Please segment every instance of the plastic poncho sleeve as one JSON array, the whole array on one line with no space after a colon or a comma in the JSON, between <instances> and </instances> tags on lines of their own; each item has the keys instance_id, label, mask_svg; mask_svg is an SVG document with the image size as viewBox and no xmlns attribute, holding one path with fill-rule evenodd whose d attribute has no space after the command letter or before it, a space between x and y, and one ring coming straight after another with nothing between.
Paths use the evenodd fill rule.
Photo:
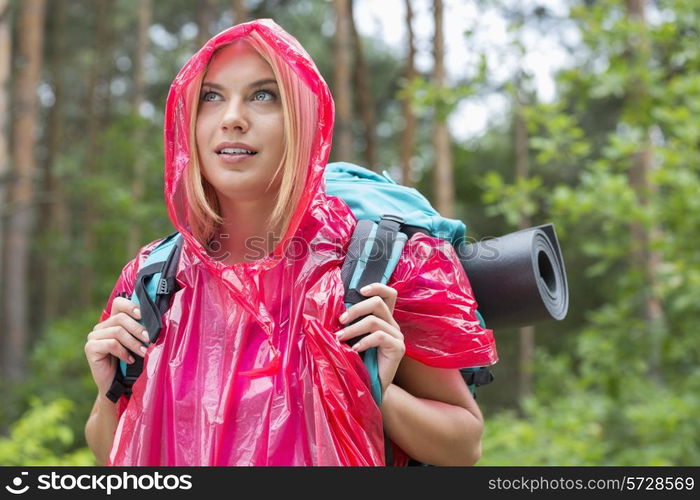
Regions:
<instances>
[{"instance_id":1,"label":"plastic poncho sleeve","mask_svg":"<svg viewBox=\"0 0 700 500\"><path fill-rule=\"evenodd\" d=\"M492 330L482 328L476 313L477 305L468 279L452 245L440 239L417 233L407 243L388 285L396 289L398 293L394 311L394 318L401 328L406 346L406 355L427 365L440 368L461 368L493 365L498 359Z\"/></svg>"}]
</instances>

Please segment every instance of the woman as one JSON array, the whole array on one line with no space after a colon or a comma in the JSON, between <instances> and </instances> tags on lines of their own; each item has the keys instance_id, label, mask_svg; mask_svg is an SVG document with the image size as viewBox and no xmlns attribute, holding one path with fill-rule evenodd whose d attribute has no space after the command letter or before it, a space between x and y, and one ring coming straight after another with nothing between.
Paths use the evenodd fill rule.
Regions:
<instances>
[{"instance_id":1,"label":"woman","mask_svg":"<svg viewBox=\"0 0 700 500\"><path fill-rule=\"evenodd\" d=\"M497 359L492 334L479 326L469 284L450 246L418 233L409 241L388 285L375 284L363 293L370 298L345 311L340 270L356 220L342 200L325 195L322 176L330 150L334 112L330 92L313 62L297 41L268 19L234 26L211 39L182 69L171 86L166 107L165 138L165 192L169 215L185 242L176 275L181 289L174 297L158 341L141 351L137 339L143 333L133 303L118 295L132 292L137 269L157 242L146 245L122 271L100 320L88 337L85 350L99 393L86 427L86 438L99 463L115 465L384 465L384 431L394 444L399 465L409 457L436 465L475 463L479 457L483 419L456 367L491 364ZM132 397L114 404L105 397L119 359L130 362L128 348L144 357L144 372L134 386ZM379 372L383 395L381 409L371 397L368 377L358 352L378 346ZM434 316L435 304L447 301L450 315ZM369 333L351 349L344 341ZM365 314L367 318L343 328Z\"/></svg>"}]
</instances>

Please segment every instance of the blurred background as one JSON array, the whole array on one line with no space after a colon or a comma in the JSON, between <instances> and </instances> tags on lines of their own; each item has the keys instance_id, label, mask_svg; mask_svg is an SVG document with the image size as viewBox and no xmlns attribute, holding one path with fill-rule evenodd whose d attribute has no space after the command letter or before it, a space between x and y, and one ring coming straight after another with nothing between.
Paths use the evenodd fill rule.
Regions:
<instances>
[{"instance_id":1,"label":"blurred background","mask_svg":"<svg viewBox=\"0 0 700 500\"><path fill-rule=\"evenodd\" d=\"M700 230L700 3L695 0L397 0L374 2L367 0L0 0L0 465L94 464L82 433L96 394L83 349L86 336L97 321L119 272L141 246L172 231L163 200L163 111L169 85L184 62L210 37L233 24L256 18L271 18L299 40L314 59L332 91L338 112L331 160L345 160L390 173L395 180L419 188L442 214L464 220L474 240L554 221L568 272L570 299L568 318L519 329L494 331L501 360L494 368L495 381L476 393L487 423L481 465L700 465Z\"/></svg>"}]
</instances>

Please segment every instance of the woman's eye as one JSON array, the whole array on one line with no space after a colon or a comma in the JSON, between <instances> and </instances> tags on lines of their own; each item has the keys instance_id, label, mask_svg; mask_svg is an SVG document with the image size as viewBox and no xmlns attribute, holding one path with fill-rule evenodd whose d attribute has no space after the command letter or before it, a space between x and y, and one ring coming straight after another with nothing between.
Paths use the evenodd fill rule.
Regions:
<instances>
[{"instance_id":1,"label":"woman's eye","mask_svg":"<svg viewBox=\"0 0 700 500\"><path fill-rule=\"evenodd\" d=\"M271 91L267 90L259 90L255 92L254 96L254 100L258 101L275 99L273 98L277 96ZM258 97L262 95L266 95L270 97L270 99L261 99Z\"/></svg>"},{"instance_id":2,"label":"woman's eye","mask_svg":"<svg viewBox=\"0 0 700 500\"><path fill-rule=\"evenodd\" d=\"M218 95L214 92L210 91L204 91L202 95L202 100L207 101L211 101L215 99L211 98L209 97L211 96L215 97Z\"/></svg>"}]
</instances>

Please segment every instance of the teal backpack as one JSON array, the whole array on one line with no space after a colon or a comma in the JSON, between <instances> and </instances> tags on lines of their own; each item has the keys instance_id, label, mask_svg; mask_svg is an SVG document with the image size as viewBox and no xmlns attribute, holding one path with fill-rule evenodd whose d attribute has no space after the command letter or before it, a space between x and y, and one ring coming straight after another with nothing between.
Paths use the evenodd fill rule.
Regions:
<instances>
[{"instance_id":1,"label":"teal backpack","mask_svg":"<svg viewBox=\"0 0 700 500\"><path fill-rule=\"evenodd\" d=\"M442 217L418 190L398 184L385 171L380 175L368 169L346 162L337 162L327 164L324 176L327 194L342 199L349 207L358 221L349 245L346 259L341 270L341 276L346 289L345 302L347 308L366 298L357 291L366 285L376 282L387 283L397 263L405 242L418 232L450 242L457 249L466 242L466 225L461 221ZM464 379L474 396L476 387L489 383L494 379L488 367L469 367L461 370ZM373 382L372 393L377 402L381 404L381 394L376 359L376 347L365 352L364 361ZM485 327L484 319L476 312L481 325ZM357 342L362 337L351 339ZM362 317L353 322L361 321Z\"/></svg>"},{"instance_id":2,"label":"teal backpack","mask_svg":"<svg viewBox=\"0 0 700 500\"><path fill-rule=\"evenodd\" d=\"M347 255L341 270L341 275L346 291L344 301L347 308L367 298L358 292L364 286L376 282L387 283L395 268L405 243L410 237L419 232L448 241L457 248L464 243L466 228L461 221L442 217L416 189L396 184L385 171L382 175L345 161L326 165L324 177L327 194L342 199L350 208L358 221L348 247ZM155 342L162 327L162 317L169 306L171 298L177 290L175 274L183 240L178 232L168 236L154 248L138 272L134 291L130 299L139 305L142 313L141 323L150 334L149 342ZM130 395L132 386L143 370L143 358L134 355L135 363L127 364L121 360L107 397L115 403L122 394ZM376 347L361 353L370 377L372 394L377 404L381 404L381 388L378 374ZM487 367L471 367L460 370L473 395L476 387L490 382L494 379ZM359 341L360 337L349 340L350 345ZM477 311L481 326L485 327L483 319ZM361 321L364 316L352 322Z\"/></svg>"}]
</instances>

